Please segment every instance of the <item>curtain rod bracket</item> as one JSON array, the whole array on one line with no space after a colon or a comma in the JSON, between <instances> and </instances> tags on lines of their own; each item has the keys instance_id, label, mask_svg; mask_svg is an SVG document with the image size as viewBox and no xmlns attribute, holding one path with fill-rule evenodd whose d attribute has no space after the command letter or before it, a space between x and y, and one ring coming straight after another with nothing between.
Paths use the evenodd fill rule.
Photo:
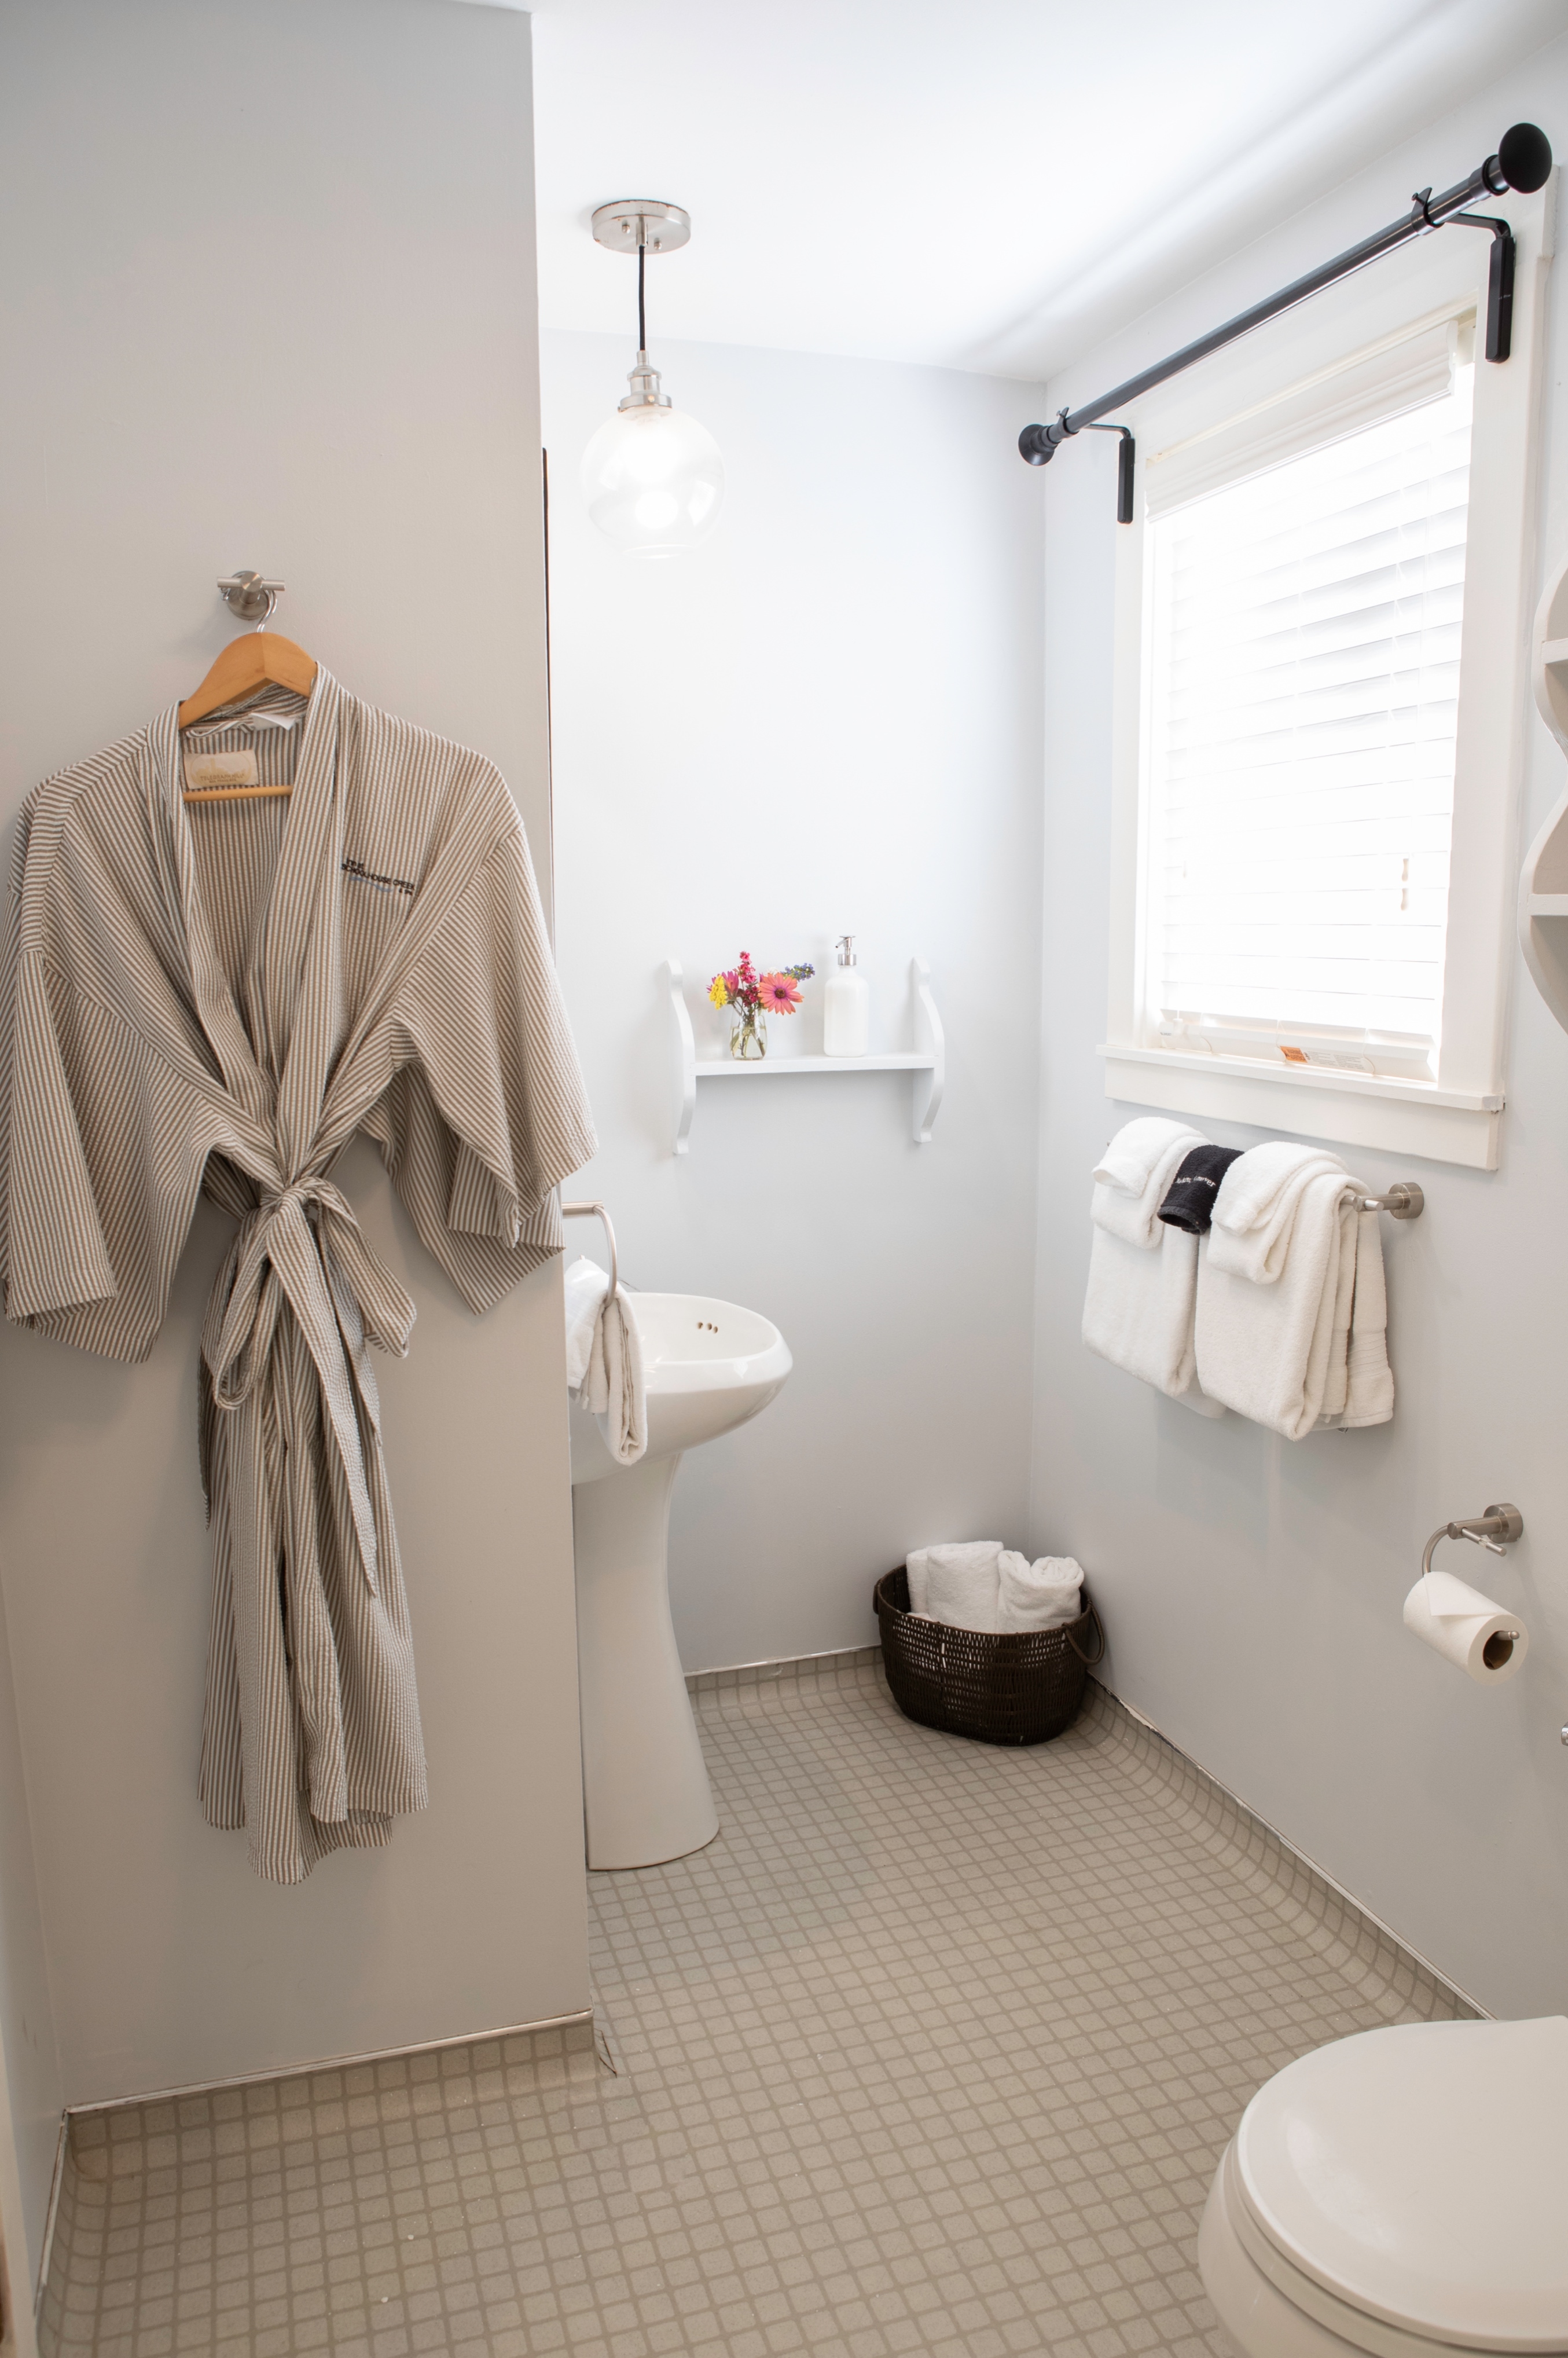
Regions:
<instances>
[{"instance_id":1,"label":"curtain rod bracket","mask_svg":"<svg viewBox=\"0 0 1568 2358\"><path fill-rule=\"evenodd\" d=\"M1502 218L1463 211L1449 215L1449 225L1470 226L1491 232L1493 242L1488 275L1485 357L1490 362L1507 362L1511 352L1511 328L1517 244L1510 224Z\"/></svg>"}]
</instances>

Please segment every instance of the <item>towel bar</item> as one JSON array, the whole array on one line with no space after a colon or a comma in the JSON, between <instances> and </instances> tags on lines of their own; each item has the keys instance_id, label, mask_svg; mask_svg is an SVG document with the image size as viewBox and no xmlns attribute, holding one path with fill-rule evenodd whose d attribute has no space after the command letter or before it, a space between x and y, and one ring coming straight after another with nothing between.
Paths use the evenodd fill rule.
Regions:
<instances>
[{"instance_id":1,"label":"towel bar","mask_svg":"<svg viewBox=\"0 0 1568 2358\"><path fill-rule=\"evenodd\" d=\"M1424 1204L1423 1190L1415 1183L1393 1183L1383 1195L1363 1195L1358 1200L1358 1208L1362 1210L1386 1211L1395 1219L1409 1220L1421 1217Z\"/></svg>"},{"instance_id":2,"label":"towel bar","mask_svg":"<svg viewBox=\"0 0 1568 2358\"><path fill-rule=\"evenodd\" d=\"M597 1201L571 1203L563 1200L560 1206L563 1217L597 1217L601 1223L610 1256L609 1297L613 1301L618 1286L618 1269L616 1241L610 1216L604 1204Z\"/></svg>"}]
</instances>

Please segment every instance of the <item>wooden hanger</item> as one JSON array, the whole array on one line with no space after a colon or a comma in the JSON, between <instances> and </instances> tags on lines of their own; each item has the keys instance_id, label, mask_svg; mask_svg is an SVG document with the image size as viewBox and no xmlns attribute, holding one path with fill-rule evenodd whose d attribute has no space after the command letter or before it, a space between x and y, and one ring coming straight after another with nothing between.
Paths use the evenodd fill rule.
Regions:
<instances>
[{"instance_id":1,"label":"wooden hanger","mask_svg":"<svg viewBox=\"0 0 1568 2358\"><path fill-rule=\"evenodd\" d=\"M180 730L187 730L212 712L251 695L268 683L276 683L305 698L310 694L318 675L318 664L308 653L288 638L260 628L234 640L222 651L199 687L178 708L178 719ZM292 784L273 784L185 789L187 803L288 796Z\"/></svg>"}]
</instances>

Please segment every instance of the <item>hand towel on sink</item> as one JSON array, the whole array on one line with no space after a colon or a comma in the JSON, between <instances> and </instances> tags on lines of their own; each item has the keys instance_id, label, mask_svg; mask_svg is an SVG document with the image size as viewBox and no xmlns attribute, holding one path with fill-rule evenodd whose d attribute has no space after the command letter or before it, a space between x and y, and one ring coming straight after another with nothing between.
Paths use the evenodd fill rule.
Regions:
<instances>
[{"instance_id":1,"label":"hand towel on sink","mask_svg":"<svg viewBox=\"0 0 1568 2358\"><path fill-rule=\"evenodd\" d=\"M1082 1570L1076 1560L1043 1557L1031 1563L1020 1552L1003 1550L998 1563L1000 1624L1004 1629L1017 1631L1051 1629L1077 1619L1082 1612Z\"/></svg>"},{"instance_id":2,"label":"hand towel on sink","mask_svg":"<svg viewBox=\"0 0 1568 2358\"><path fill-rule=\"evenodd\" d=\"M600 1266L585 1256L579 1256L564 1271L568 1385L570 1390L579 1390L587 1376L600 1306L608 1289L608 1275Z\"/></svg>"},{"instance_id":3,"label":"hand towel on sink","mask_svg":"<svg viewBox=\"0 0 1568 2358\"><path fill-rule=\"evenodd\" d=\"M953 1627L996 1634L1000 1629L998 1563L1002 1551L1000 1540L976 1542L941 1544L911 1552L906 1560L912 1614Z\"/></svg>"},{"instance_id":4,"label":"hand towel on sink","mask_svg":"<svg viewBox=\"0 0 1568 2358\"><path fill-rule=\"evenodd\" d=\"M607 1274L584 1256L565 1271L568 1387L576 1390L584 1406L602 1420L605 1443L620 1464L629 1466L639 1461L647 1446L646 1386L640 1335L630 1299L620 1286L611 1303Z\"/></svg>"}]
</instances>

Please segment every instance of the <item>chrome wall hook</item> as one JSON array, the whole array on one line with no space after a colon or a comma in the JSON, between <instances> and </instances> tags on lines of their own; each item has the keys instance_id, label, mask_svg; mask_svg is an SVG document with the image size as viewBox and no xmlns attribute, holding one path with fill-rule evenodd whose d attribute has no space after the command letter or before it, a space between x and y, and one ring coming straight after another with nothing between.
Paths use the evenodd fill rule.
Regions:
<instances>
[{"instance_id":1,"label":"chrome wall hook","mask_svg":"<svg viewBox=\"0 0 1568 2358\"><path fill-rule=\"evenodd\" d=\"M265 579L254 569L243 569L225 579L220 579L216 585L222 597L236 617L262 630L265 628L286 587L282 581Z\"/></svg>"}]
</instances>

